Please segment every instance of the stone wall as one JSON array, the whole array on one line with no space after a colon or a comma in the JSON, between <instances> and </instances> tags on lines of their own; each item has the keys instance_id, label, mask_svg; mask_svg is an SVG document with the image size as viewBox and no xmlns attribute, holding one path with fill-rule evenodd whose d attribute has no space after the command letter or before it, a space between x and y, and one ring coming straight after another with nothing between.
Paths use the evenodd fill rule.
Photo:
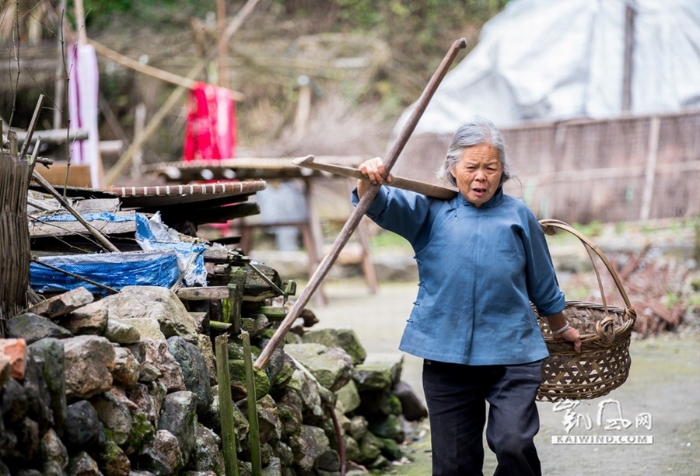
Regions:
<instances>
[{"instance_id":1,"label":"stone wall","mask_svg":"<svg viewBox=\"0 0 700 476\"><path fill-rule=\"evenodd\" d=\"M8 320L7 339L0 340L0 475L220 475L224 474L216 364L212 344L215 333L208 312L190 312L171 290L154 287L128 287L116 294L85 304L37 308ZM276 350L268 368L255 374L262 475L341 475L341 465L345 462L345 474L359 476L403 458L402 444L411 438L412 421L420 420L427 412L401 378L401 361L374 366L364 365L365 352L351 329L310 331L315 319L308 311L286 339L285 348ZM236 336L229 336L229 368L234 407L239 475L252 474L251 453L242 344ZM274 331L274 324L263 313L244 312L243 328L251 337L254 359Z\"/></svg>"}]
</instances>

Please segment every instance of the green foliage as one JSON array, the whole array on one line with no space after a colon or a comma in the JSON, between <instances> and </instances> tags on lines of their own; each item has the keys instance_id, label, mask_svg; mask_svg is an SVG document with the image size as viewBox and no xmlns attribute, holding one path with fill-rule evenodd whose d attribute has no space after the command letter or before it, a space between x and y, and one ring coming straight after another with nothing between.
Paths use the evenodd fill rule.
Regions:
<instances>
[{"instance_id":1,"label":"green foliage","mask_svg":"<svg viewBox=\"0 0 700 476\"><path fill-rule=\"evenodd\" d=\"M388 250L404 249L408 251L411 251L410 244L404 238L394 233L383 230L371 238L370 243L370 248L377 251L390 249Z\"/></svg>"},{"instance_id":2,"label":"green foliage","mask_svg":"<svg viewBox=\"0 0 700 476\"><path fill-rule=\"evenodd\" d=\"M587 237L592 237L599 236L603 231L603 224L599 221L595 220L585 225L584 224L574 223L572 226L582 234Z\"/></svg>"}]
</instances>

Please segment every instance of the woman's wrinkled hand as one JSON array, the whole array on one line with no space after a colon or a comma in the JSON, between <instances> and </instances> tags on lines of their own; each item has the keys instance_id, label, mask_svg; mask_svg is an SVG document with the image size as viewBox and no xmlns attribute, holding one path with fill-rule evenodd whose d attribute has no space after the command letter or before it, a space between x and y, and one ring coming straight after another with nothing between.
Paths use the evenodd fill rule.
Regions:
<instances>
[{"instance_id":1,"label":"woman's wrinkled hand","mask_svg":"<svg viewBox=\"0 0 700 476\"><path fill-rule=\"evenodd\" d=\"M376 185L389 184L393 181L393 176L387 172L383 161L380 157L376 157L363 162L358 168L359 170L368 180L358 180L357 185L357 192L359 197L362 197L369 187L369 182Z\"/></svg>"},{"instance_id":2,"label":"woman's wrinkled hand","mask_svg":"<svg viewBox=\"0 0 700 476\"><path fill-rule=\"evenodd\" d=\"M570 327L560 334L554 336L554 338L559 339L563 339L573 343L574 344L574 348L577 353L581 353L581 339L578 330L572 327Z\"/></svg>"}]
</instances>

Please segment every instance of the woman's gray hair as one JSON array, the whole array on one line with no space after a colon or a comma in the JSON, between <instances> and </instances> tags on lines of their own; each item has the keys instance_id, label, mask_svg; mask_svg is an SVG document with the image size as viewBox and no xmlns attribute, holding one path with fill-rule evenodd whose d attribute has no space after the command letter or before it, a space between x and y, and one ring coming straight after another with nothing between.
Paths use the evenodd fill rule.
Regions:
<instances>
[{"instance_id":1,"label":"woman's gray hair","mask_svg":"<svg viewBox=\"0 0 700 476\"><path fill-rule=\"evenodd\" d=\"M498 150L498 157L503 167L503 171L500 184L501 187L505 182L511 178L509 163L506 157L505 148L505 144L501 136L500 132L491 121L482 117L477 117L464 123L458 128L453 137L447 152L445 160L437 174L439 178L446 179L454 186L456 186L456 181L451 172L460 160L465 149L471 147L484 144L490 144Z\"/></svg>"}]
</instances>

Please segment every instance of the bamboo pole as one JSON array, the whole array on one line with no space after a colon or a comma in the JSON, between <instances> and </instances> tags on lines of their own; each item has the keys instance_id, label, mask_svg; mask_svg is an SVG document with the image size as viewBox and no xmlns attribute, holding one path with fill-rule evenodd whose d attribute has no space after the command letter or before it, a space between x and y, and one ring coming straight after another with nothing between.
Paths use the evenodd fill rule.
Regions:
<instances>
[{"instance_id":1,"label":"bamboo pole","mask_svg":"<svg viewBox=\"0 0 700 476\"><path fill-rule=\"evenodd\" d=\"M144 130L132 143L111 169L108 171L103 180L103 185L107 187L113 184L122 171L130 162L134 154L157 129L162 121L170 110L179 102L186 89L182 86L178 86L171 94L159 111L152 117L149 123ZM242 25L245 20L252 12L259 0L248 0L246 3L239 11L229 24L223 35L219 38L219 43L226 43L230 38ZM190 71L187 76L188 79L192 79L202 72L206 66L209 60L215 56L218 50L215 50L206 57L198 62Z\"/></svg>"},{"instance_id":2,"label":"bamboo pole","mask_svg":"<svg viewBox=\"0 0 700 476\"><path fill-rule=\"evenodd\" d=\"M149 65L143 64L119 53L90 38L87 42L95 48L96 52L109 59L136 71L179 86L189 89L194 88L197 82L193 79L189 77L184 77ZM232 97L239 101L245 98L244 94L238 91L232 90Z\"/></svg>"},{"instance_id":3,"label":"bamboo pole","mask_svg":"<svg viewBox=\"0 0 700 476\"><path fill-rule=\"evenodd\" d=\"M252 470L252 476L261 476L262 472L259 426L257 411L257 401L250 341L250 337L247 331L243 331L240 336L243 341L247 392L247 398L249 429L250 446Z\"/></svg>"},{"instance_id":4,"label":"bamboo pole","mask_svg":"<svg viewBox=\"0 0 700 476\"><path fill-rule=\"evenodd\" d=\"M238 476L239 472L238 469L237 446L233 412L233 402L232 397L230 375L228 363L228 335L224 334L216 337L215 341L217 373L217 380L219 384L219 405L221 425L222 448L224 455L224 464L226 476Z\"/></svg>"},{"instance_id":5,"label":"bamboo pole","mask_svg":"<svg viewBox=\"0 0 700 476\"><path fill-rule=\"evenodd\" d=\"M379 191L380 185L372 184L362 197L344 226L329 252L322 261L316 271L310 279L308 284L259 356L255 363L255 368L259 370L265 366L274 351L281 342L312 295L319 286L335 261ZM421 117L434 93L454 60L459 50L467 46L466 40L462 38L454 42L428 83L385 161L385 170L389 173Z\"/></svg>"},{"instance_id":6,"label":"bamboo pole","mask_svg":"<svg viewBox=\"0 0 700 476\"><path fill-rule=\"evenodd\" d=\"M228 77L226 55L227 57L227 44L223 42L219 42L218 47L218 85L221 87L228 88ZM225 0L216 0L217 8L217 19L219 35L223 34L226 24L226 5Z\"/></svg>"},{"instance_id":7,"label":"bamboo pole","mask_svg":"<svg viewBox=\"0 0 700 476\"><path fill-rule=\"evenodd\" d=\"M649 219L657 170L660 128L660 121L659 117L653 117L650 122L650 129L648 143L648 148L647 163L645 169L645 178L642 202L639 219L644 221Z\"/></svg>"}]
</instances>

